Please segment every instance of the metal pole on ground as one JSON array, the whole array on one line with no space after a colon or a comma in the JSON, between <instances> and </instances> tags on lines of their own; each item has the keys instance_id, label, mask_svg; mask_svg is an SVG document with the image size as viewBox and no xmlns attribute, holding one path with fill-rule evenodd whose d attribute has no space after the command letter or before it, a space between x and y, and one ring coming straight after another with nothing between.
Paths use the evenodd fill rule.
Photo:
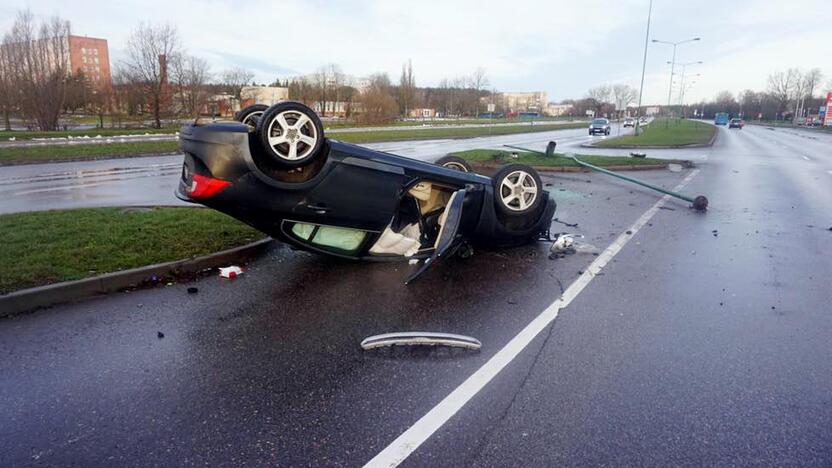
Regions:
<instances>
[{"instance_id":1,"label":"metal pole on ground","mask_svg":"<svg viewBox=\"0 0 832 468\"><path fill-rule=\"evenodd\" d=\"M605 169L580 160L573 154L565 154L563 155L581 166L630 182L691 203L696 210L701 211L706 211L708 204L708 200L705 196L701 195L694 197L682 194L636 179L620 174ZM550 157L557 157L554 152L556 142L550 142L546 152L542 152L512 145L503 145L507 147L520 150L539 154Z\"/></svg>"}]
</instances>

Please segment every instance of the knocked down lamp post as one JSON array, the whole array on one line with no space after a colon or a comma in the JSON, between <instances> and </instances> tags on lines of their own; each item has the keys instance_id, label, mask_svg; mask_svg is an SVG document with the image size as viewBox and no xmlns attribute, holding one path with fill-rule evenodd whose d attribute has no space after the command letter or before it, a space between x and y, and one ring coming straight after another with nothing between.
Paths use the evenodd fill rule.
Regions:
<instances>
[{"instance_id":1,"label":"knocked down lamp post","mask_svg":"<svg viewBox=\"0 0 832 468\"><path fill-rule=\"evenodd\" d=\"M589 163L584 162L580 160L573 154L564 154L564 157L571 159L581 166L624 180L637 184L642 186L671 196L692 203L693 208L699 211L706 211L708 204L708 199L702 195L692 197L665 189L661 187L607 170ZM547 157L559 157L555 152L556 142L550 140L545 153L538 151L511 145L503 145L507 147L543 155Z\"/></svg>"}]
</instances>

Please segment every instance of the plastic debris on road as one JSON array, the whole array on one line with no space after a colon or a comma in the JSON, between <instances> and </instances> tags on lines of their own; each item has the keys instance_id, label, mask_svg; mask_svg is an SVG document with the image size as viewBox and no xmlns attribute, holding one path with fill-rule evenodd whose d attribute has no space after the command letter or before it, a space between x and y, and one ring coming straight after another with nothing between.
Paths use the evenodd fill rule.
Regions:
<instances>
[{"instance_id":1,"label":"plastic debris on road","mask_svg":"<svg viewBox=\"0 0 832 468\"><path fill-rule=\"evenodd\" d=\"M219 268L220 273L220 277L232 279L242 274L244 270L238 266L230 266L228 267L223 267Z\"/></svg>"},{"instance_id":2,"label":"plastic debris on road","mask_svg":"<svg viewBox=\"0 0 832 468\"><path fill-rule=\"evenodd\" d=\"M672 172L681 172L683 168L681 164L680 164L670 163L672 164L668 164L667 168Z\"/></svg>"},{"instance_id":3,"label":"plastic debris on road","mask_svg":"<svg viewBox=\"0 0 832 468\"><path fill-rule=\"evenodd\" d=\"M579 235L569 234L560 234L550 247L550 253L563 253L571 249L574 243L574 237L583 237Z\"/></svg>"},{"instance_id":4,"label":"plastic debris on road","mask_svg":"<svg viewBox=\"0 0 832 468\"><path fill-rule=\"evenodd\" d=\"M551 245L549 259L563 258L567 255L576 253L597 255L600 254L600 249L591 244L574 240L577 238L582 238L584 236L576 234L559 234L556 239Z\"/></svg>"}]
</instances>

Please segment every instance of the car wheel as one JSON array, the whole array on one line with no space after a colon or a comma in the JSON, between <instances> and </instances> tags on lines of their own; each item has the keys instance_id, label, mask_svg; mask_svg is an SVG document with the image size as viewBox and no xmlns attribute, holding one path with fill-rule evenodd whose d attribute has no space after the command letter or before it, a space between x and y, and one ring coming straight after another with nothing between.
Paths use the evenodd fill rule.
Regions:
<instances>
[{"instance_id":1,"label":"car wheel","mask_svg":"<svg viewBox=\"0 0 832 468\"><path fill-rule=\"evenodd\" d=\"M324 134L321 120L313 110L302 103L286 101L274 105L268 108L259 119L257 126L257 135L265 152L281 165L288 167L298 167L306 164L317 157L324 143Z\"/></svg>"},{"instance_id":2,"label":"car wheel","mask_svg":"<svg viewBox=\"0 0 832 468\"><path fill-rule=\"evenodd\" d=\"M254 104L244 108L235 114L234 120L251 126L256 127L259 119L268 108L268 106L261 104Z\"/></svg>"},{"instance_id":3,"label":"car wheel","mask_svg":"<svg viewBox=\"0 0 832 468\"><path fill-rule=\"evenodd\" d=\"M603 133L608 136L610 134L610 130L608 129Z\"/></svg>"},{"instance_id":4,"label":"car wheel","mask_svg":"<svg viewBox=\"0 0 832 468\"><path fill-rule=\"evenodd\" d=\"M463 172L473 172L473 168L471 166L467 161L462 158L454 156L445 156L435 161L435 164L443 167Z\"/></svg>"},{"instance_id":5,"label":"car wheel","mask_svg":"<svg viewBox=\"0 0 832 468\"><path fill-rule=\"evenodd\" d=\"M523 216L533 212L540 206L543 196L542 182L536 170L529 166L522 164L510 164L505 166L492 177L496 208L499 213L510 217Z\"/></svg>"}]
</instances>

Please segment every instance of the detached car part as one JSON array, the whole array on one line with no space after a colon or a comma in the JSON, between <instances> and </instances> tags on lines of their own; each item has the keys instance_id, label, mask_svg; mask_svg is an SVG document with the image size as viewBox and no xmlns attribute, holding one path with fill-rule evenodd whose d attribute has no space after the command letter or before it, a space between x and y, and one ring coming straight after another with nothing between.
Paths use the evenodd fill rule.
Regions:
<instances>
[{"instance_id":1,"label":"detached car part","mask_svg":"<svg viewBox=\"0 0 832 468\"><path fill-rule=\"evenodd\" d=\"M442 346L457 347L475 350L479 350L482 345L477 339L467 336L447 333L425 332L399 332L376 335L366 338L361 342L361 346L364 350L368 350L393 346Z\"/></svg>"},{"instance_id":2,"label":"detached car part","mask_svg":"<svg viewBox=\"0 0 832 468\"><path fill-rule=\"evenodd\" d=\"M352 259L379 260L425 260L408 282L456 251L470 251L470 246L488 248L514 246L547 237L556 206L534 168L519 164L506 165L493 178L473 173L467 161L449 156L431 164L326 138L320 118L307 105L286 101L267 108L252 105L236 115L243 122L195 123L181 128L180 141L185 157L177 198L204 205L230 215L285 243L313 252Z\"/></svg>"}]
</instances>

